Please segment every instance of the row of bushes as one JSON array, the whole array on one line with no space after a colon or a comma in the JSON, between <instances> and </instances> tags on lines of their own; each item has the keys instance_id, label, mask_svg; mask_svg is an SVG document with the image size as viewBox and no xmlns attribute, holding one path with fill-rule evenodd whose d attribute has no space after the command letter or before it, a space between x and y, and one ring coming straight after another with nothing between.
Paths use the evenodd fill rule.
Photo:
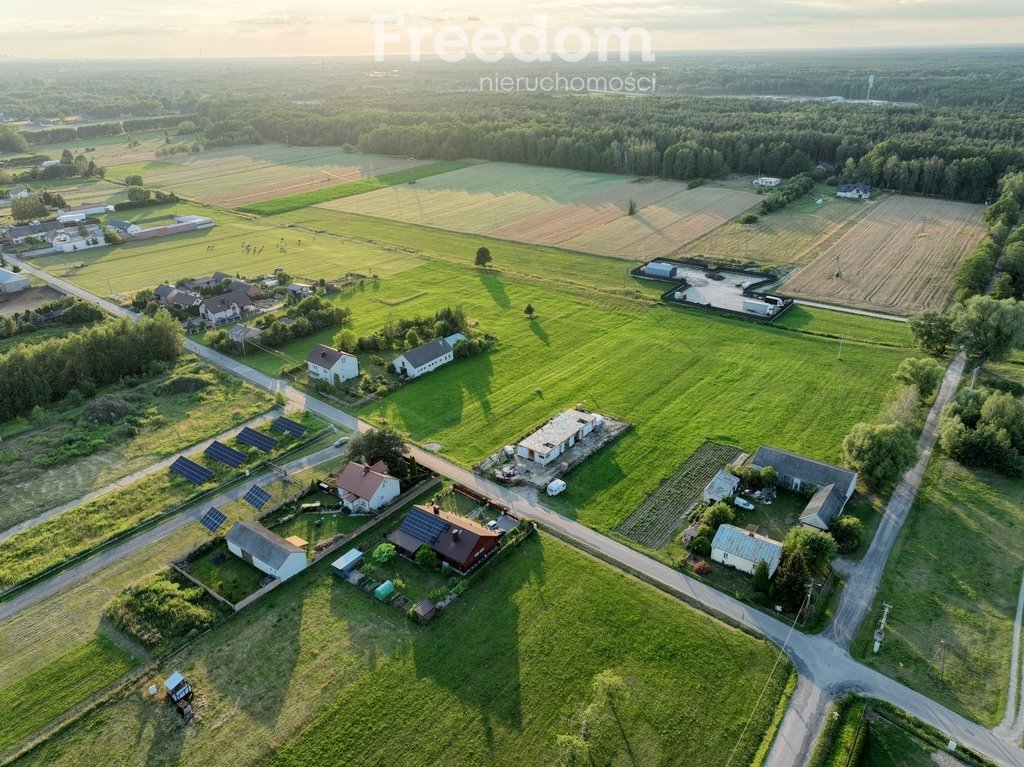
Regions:
<instances>
[{"instance_id":1,"label":"row of bushes","mask_svg":"<svg viewBox=\"0 0 1024 767\"><path fill-rule=\"evenodd\" d=\"M179 202L179 198L172 192L164 192L157 190L145 190L152 195L143 199L127 200L114 204L115 211L120 211L136 209L159 205L172 204Z\"/></svg>"},{"instance_id":2,"label":"row of bushes","mask_svg":"<svg viewBox=\"0 0 1024 767\"><path fill-rule=\"evenodd\" d=\"M961 390L943 409L940 421L940 444L946 453L964 465L997 470L1009 476L1024 476L1024 404L1009 393L980 389Z\"/></svg>"},{"instance_id":3,"label":"row of bushes","mask_svg":"<svg viewBox=\"0 0 1024 767\"><path fill-rule=\"evenodd\" d=\"M852 697L847 697L837 703L835 715L827 718L816 747L807 767L855 767L860 764L868 737L869 723L867 716L867 701Z\"/></svg>"},{"instance_id":4,"label":"row of bushes","mask_svg":"<svg viewBox=\"0 0 1024 767\"><path fill-rule=\"evenodd\" d=\"M816 184L815 180L808 174L801 174L785 181L762 200L760 211L763 215L783 208L788 204L804 196L813 190Z\"/></svg>"},{"instance_id":5,"label":"row of bushes","mask_svg":"<svg viewBox=\"0 0 1024 767\"><path fill-rule=\"evenodd\" d=\"M997 200L986 208L982 218L988 225L988 234L969 256L959 266L956 277L956 300L961 301L984 292L993 276L1003 248L1009 243L1020 241L1020 234L1011 240L1011 233L1020 219L1021 207L1024 202L1024 172L1006 174L1000 181L1001 194ZM1022 253L1021 280L1024 283L1024 253Z\"/></svg>"},{"instance_id":6,"label":"row of bushes","mask_svg":"<svg viewBox=\"0 0 1024 767\"><path fill-rule=\"evenodd\" d=\"M105 316L101 309L92 304L70 296L64 296L60 298L42 305L33 310L27 310L18 314L7 316L0 316L0 338L8 338L35 331L39 324L50 323L68 326L79 325L102 320ZM59 312L59 316L51 319L47 316L54 312Z\"/></svg>"}]
</instances>

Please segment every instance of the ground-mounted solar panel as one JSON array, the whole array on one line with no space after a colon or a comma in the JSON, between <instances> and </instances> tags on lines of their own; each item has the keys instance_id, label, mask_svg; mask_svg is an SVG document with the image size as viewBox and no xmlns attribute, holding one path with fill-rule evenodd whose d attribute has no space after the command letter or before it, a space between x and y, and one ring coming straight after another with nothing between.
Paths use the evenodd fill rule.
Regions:
<instances>
[{"instance_id":1,"label":"ground-mounted solar panel","mask_svg":"<svg viewBox=\"0 0 1024 767\"><path fill-rule=\"evenodd\" d=\"M255 448L265 453L269 453L279 445L278 440L274 438L256 431L246 426L236 437L239 442Z\"/></svg>"},{"instance_id":2,"label":"ground-mounted solar panel","mask_svg":"<svg viewBox=\"0 0 1024 767\"><path fill-rule=\"evenodd\" d=\"M203 516L200 520L200 523L213 534L216 534L222 525L226 522L227 518L225 514L215 507L211 507Z\"/></svg>"},{"instance_id":3,"label":"ground-mounted solar panel","mask_svg":"<svg viewBox=\"0 0 1024 767\"><path fill-rule=\"evenodd\" d=\"M272 496L269 492L257 484L255 484L249 490L242 499L256 510L260 510L268 503Z\"/></svg>"},{"instance_id":4,"label":"ground-mounted solar panel","mask_svg":"<svg viewBox=\"0 0 1024 767\"><path fill-rule=\"evenodd\" d=\"M448 527L448 523L443 518L413 508L400 525L401 529L411 534L420 540L433 544Z\"/></svg>"},{"instance_id":5,"label":"ground-mounted solar panel","mask_svg":"<svg viewBox=\"0 0 1024 767\"><path fill-rule=\"evenodd\" d=\"M300 424L285 417L280 417L275 420L271 426L272 430L297 438L302 436L307 432L307 427Z\"/></svg>"},{"instance_id":6,"label":"ground-mounted solar panel","mask_svg":"<svg viewBox=\"0 0 1024 767\"><path fill-rule=\"evenodd\" d=\"M202 484L210 480L213 476L213 472L205 467L199 465L183 456L179 456L169 467L171 472L180 476L192 483L198 485Z\"/></svg>"},{"instance_id":7,"label":"ground-mounted solar panel","mask_svg":"<svg viewBox=\"0 0 1024 767\"><path fill-rule=\"evenodd\" d=\"M233 468L238 468L245 462L246 456L242 453L220 442L215 440L205 449L204 453L212 458Z\"/></svg>"}]
</instances>

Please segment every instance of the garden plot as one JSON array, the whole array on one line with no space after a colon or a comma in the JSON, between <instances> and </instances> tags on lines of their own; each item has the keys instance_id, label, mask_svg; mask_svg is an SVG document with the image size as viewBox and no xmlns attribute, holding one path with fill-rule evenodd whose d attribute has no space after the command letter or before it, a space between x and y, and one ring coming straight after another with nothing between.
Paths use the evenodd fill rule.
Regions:
<instances>
[{"instance_id":1,"label":"garden plot","mask_svg":"<svg viewBox=\"0 0 1024 767\"><path fill-rule=\"evenodd\" d=\"M957 267L984 235L980 206L940 200L894 196L880 202L836 243L787 282L782 290L788 295L823 300L857 307L909 314L928 308L943 310L952 298Z\"/></svg>"},{"instance_id":2,"label":"garden plot","mask_svg":"<svg viewBox=\"0 0 1024 767\"><path fill-rule=\"evenodd\" d=\"M673 474L666 479L633 513L616 528L616 532L636 542L654 549L662 548L669 543L675 531L682 527L689 512L701 500L704 487L727 464L740 462L745 454L733 447L707 441Z\"/></svg>"}]
</instances>

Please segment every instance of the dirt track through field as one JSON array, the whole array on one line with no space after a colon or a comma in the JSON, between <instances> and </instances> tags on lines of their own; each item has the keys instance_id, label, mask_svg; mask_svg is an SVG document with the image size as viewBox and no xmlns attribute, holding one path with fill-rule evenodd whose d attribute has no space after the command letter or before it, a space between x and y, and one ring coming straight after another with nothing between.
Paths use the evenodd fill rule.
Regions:
<instances>
[{"instance_id":1,"label":"dirt track through field","mask_svg":"<svg viewBox=\"0 0 1024 767\"><path fill-rule=\"evenodd\" d=\"M841 304L902 314L911 314L926 308L944 309L952 298L956 268L984 234L980 206L910 197L891 197L882 201L825 252L787 282L782 289L787 294Z\"/></svg>"}]
</instances>

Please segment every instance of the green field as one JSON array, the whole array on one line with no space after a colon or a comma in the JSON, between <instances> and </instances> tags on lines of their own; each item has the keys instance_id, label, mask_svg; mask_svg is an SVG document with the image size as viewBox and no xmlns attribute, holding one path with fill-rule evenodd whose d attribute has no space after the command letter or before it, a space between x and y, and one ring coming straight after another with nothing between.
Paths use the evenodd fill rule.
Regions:
<instances>
[{"instance_id":1,"label":"green field","mask_svg":"<svg viewBox=\"0 0 1024 767\"><path fill-rule=\"evenodd\" d=\"M1024 564L1024 530L1021 501L1024 496L1024 479L1013 480L985 472L974 472L936 454L925 477L916 503L891 555L874 604L851 650L855 657L961 713L989 726L999 723L1005 707L1014 619ZM871 636L884 601L894 605L882 650L877 656L871 653ZM945 641L945 679L940 678L942 655L941 639Z\"/></svg>"},{"instance_id":2,"label":"green field","mask_svg":"<svg viewBox=\"0 0 1024 767\"><path fill-rule=\"evenodd\" d=\"M0 725L0 753L72 708L100 689L112 683L137 664L138 659L104 636L99 635L11 685L0 688L0 704L3 708L5 724Z\"/></svg>"},{"instance_id":3,"label":"green field","mask_svg":"<svg viewBox=\"0 0 1024 767\"><path fill-rule=\"evenodd\" d=\"M330 575L327 565L318 565L214 630L175 659L198 691L202 724L185 729L169 704L144 700L133 690L94 712L16 763L22 765L119 764L239 765L260 764L542 765L556 762L556 736L578 730L578 716L594 699L591 680L604 670L623 678L628 694L611 715L607 706L595 706L591 733L597 764L724 764L736 746L735 764L748 764L771 719L790 670L784 662L770 675L778 650L716 622L550 539L533 537L472 588L440 618L423 629ZM767 684L766 694L742 737L754 695Z\"/></svg>"},{"instance_id":4,"label":"green field","mask_svg":"<svg viewBox=\"0 0 1024 767\"><path fill-rule=\"evenodd\" d=\"M431 164L371 177L345 184L273 199L240 207L240 211L263 216L276 215L302 209L309 206L369 192L400 184L413 183L421 179L466 167L466 163L450 162L436 162Z\"/></svg>"}]
</instances>

